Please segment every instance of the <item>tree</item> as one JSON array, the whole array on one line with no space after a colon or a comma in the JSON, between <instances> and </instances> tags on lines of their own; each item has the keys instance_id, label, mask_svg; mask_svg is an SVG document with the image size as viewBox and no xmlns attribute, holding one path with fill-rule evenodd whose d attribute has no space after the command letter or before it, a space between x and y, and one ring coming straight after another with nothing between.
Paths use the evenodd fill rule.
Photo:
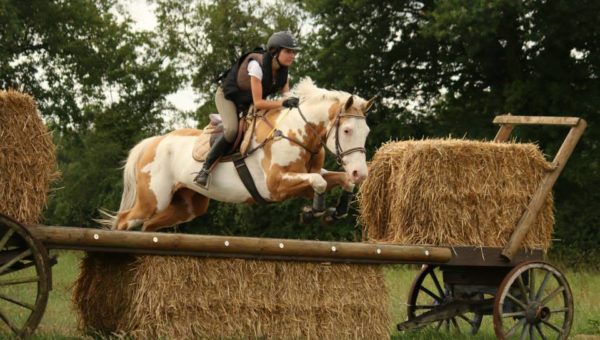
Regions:
<instances>
[{"instance_id":1,"label":"tree","mask_svg":"<svg viewBox=\"0 0 600 340\"><path fill-rule=\"evenodd\" d=\"M598 77L600 40L595 27L600 10L600 4L594 1L582 1L575 3L568 1L526 2L514 0L500 0L477 2L463 0L382 2L371 0L348 0L321 1L301 1L302 8L314 16L317 29L307 40L316 42L312 55L316 56L306 71L322 82L341 85L348 90L366 94L379 93L383 98L376 114L369 118L374 143L372 147L389 138L456 135L472 138L492 138L496 128L490 122L495 115L509 112L525 115L571 115L583 117L591 124L555 189L557 213L557 235L580 249L594 247L600 240L595 232L600 218L598 206L599 164L599 86ZM546 153L553 155L566 132L543 128L518 134L525 139L537 140Z\"/></svg>"},{"instance_id":2,"label":"tree","mask_svg":"<svg viewBox=\"0 0 600 340\"><path fill-rule=\"evenodd\" d=\"M244 53L265 45L268 38L274 31L288 30L298 35L300 28L300 20L302 16L297 7L280 0L267 4L260 1L251 3L235 0L227 0L212 2L189 0L182 1L170 0L158 0L157 16L160 30L163 38L173 50L179 51L178 59L191 74L192 87L200 94L201 106L196 114L196 118L203 122L207 121L208 113L214 112L214 93L216 89L216 79L225 71Z\"/></svg>"},{"instance_id":3,"label":"tree","mask_svg":"<svg viewBox=\"0 0 600 340\"><path fill-rule=\"evenodd\" d=\"M88 225L100 206L117 206L120 186L118 165L132 146L144 137L162 131L162 113L169 109L164 97L177 89L181 80L177 73L177 67L168 59L174 55L168 48L163 48L153 33L135 32L131 29L131 20L126 16L120 18L113 14L118 8L115 1L104 0L100 1L78 0L74 1L1 1L0 7L0 88L15 88L33 94L46 121L54 133L58 149L59 167L63 175L58 186L65 189L55 191L49 203L46 215L50 222L72 225Z\"/></svg>"}]
</instances>

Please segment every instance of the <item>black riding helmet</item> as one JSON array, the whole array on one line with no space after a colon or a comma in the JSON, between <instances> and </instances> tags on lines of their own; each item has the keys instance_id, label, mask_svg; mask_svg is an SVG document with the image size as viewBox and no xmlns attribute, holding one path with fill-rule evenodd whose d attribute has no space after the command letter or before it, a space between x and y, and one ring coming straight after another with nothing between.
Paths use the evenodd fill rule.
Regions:
<instances>
[{"instance_id":1,"label":"black riding helmet","mask_svg":"<svg viewBox=\"0 0 600 340\"><path fill-rule=\"evenodd\" d=\"M277 52L283 48L285 48L296 51L302 49L297 45L296 40L290 32L286 31L281 31L273 34L271 36L268 40L267 45L267 50L272 51L273 49Z\"/></svg>"}]
</instances>

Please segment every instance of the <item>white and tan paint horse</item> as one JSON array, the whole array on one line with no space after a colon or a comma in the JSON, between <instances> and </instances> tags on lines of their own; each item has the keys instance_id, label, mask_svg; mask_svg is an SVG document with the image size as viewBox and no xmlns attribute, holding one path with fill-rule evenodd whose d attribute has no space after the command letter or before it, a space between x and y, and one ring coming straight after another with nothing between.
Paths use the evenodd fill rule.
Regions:
<instances>
[{"instance_id":1,"label":"white and tan paint horse","mask_svg":"<svg viewBox=\"0 0 600 340\"><path fill-rule=\"evenodd\" d=\"M332 91L316 87L311 79L307 78L300 82L293 93L300 98L300 109L273 110L264 114L265 120L257 120L248 149L257 149L245 160L261 196L269 201L280 201L297 196L312 197L313 193L321 193L338 185L348 192L352 192L355 185L365 179L368 173L364 147L369 130L364 116L373 102L339 91ZM152 231L186 222L205 213L210 199L232 203L253 202L253 198L240 179L232 162L219 162L212 171L208 188L199 187L193 183L194 174L203 164L192 159L192 149L197 138L202 134L202 130L190 129L179 129L165 135L148 138L142 141L131 150L124 168L124 190L119 211L111 222L113 229L125 230L140 227L145 231ZM325 146L336 155L345 172L330 172L322 168L325 156ZM287 138L275 138L263 143L273 132L273 126Z\"/></svg>"}]
</instances>

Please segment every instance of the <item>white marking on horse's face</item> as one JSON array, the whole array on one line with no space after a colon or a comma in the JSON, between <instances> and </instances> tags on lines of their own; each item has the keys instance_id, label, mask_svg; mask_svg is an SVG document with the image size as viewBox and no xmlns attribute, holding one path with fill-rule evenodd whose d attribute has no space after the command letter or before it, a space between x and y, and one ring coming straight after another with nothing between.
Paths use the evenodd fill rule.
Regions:
<instances>
[{"instance_id":1,"label":"white marking on horse's face","mask_svg":"<svg viewBox=\"0 0 600 340\"><path fill-rule=\"evenodd\" d=\"M339 133L339 140L342 152L358 147L364 147L370 130L365 119L349 117L343 119L339 129L331 132L327 141L328 148L336 153L336 133ZM366 155L362 152L356 151L342 157L343 166L350 182L356 184L361 182L368 176L368 167L366 161Z\"/></svg>"}]
</instances>

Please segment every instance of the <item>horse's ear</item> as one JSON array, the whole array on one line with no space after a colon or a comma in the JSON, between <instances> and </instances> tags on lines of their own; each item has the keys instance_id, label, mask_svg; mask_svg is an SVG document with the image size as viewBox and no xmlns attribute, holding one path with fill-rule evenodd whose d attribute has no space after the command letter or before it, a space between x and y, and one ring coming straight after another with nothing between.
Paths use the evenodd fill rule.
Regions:
<instances>
[{"instance_id":1,"label":"horse's ear","mask_svg":"<svg viewBox=\"0 0 600 340\"><path fill-rule=\"evenodd\" d=\"M370 99L364 105L363 113L366 114L372 107L377 97L377 94Z\"/></svg>"},{"instance_id":2,"label":"horse's ear","mask_svg":"<svg viewBox=\"0 0 600 340\"><path fill-rule=\"evenodd\" d=\"M353 96L350 96L344 106L344 111L347 111L352 107L353 103Z\"/></svg>"}]
</instances>

